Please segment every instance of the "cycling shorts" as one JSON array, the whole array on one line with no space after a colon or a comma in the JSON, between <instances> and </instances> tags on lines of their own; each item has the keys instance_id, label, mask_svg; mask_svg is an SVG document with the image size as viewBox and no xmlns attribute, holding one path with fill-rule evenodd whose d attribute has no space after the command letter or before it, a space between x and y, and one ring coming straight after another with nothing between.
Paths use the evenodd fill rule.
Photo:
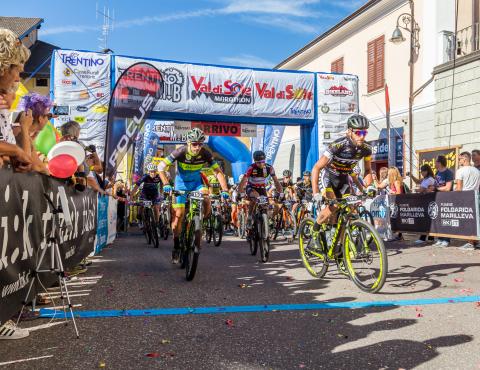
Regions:
<instances>
[{"instance_id":1,"label":"cycling shorts","mask_svg":"<svg viewBox=\"0 0 480 370\"><path fill-rule=\"evenodd\" d=\"M204 185L200 176L199 176L198 180L190 181L184 181L177 176L175 182L175 190L188 192L197 191L204 193L208 192L208 188ZM187 194L183 194L185 195L180 195L176 196L176 202L171 206L174 208L184 208L187 200Z\"/></svg>"},{"instance_id":2,"label":"cycling shorts","mask_svg":"<svg viewBox=\"0 0 480 370\"><path fill-rule=\"evenodd\" d=\"M320 173L319 180L319 186L322 194L325 198L327 192L333 192L336 198L342 198L343 194L344 194L345 190L349 188L349 174L337 174L333 173L327 169L324 168Z\"/></svg>"},{"instance_id":3,"label":"cycling shorts","mask_svg":"<svg viewBox=\"0 0 480 370\"><path fill-rule=\"evenodd\" d=\"M260 196L269 196L267 195L267 191L265 188L261 187L252 187L251 185L247 185L246 189L246 193L248 197L251 197L251 193L252 191L256 191Z\"/></svg>"},{"instance_id":4,"label":"cycling shorts","mask_svg":"<svg viewBox=\"0 0 480 370\"><path fill-rule=\"evenodd\" d=\"M162 198L159 193L151 192L142 192L140 196L140 200L144 200L151 201L154 205L158 205L162 200Z\"/></svg>"}]
</instances>

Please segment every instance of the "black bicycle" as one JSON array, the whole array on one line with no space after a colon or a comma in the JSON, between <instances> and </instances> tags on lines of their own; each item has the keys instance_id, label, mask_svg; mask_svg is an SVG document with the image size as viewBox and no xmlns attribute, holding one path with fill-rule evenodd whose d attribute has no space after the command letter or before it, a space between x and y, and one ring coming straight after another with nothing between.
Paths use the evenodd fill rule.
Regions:
<instances>
[{"instance_id":1,"label":"black bicycle","mask_svg":"<svg viewBox=\"0 0 480 370\"><path fill-rule=\"evenodd\" d=\"M260 258L263 263L267 262L269 258L270 248L269 222L268 217L269 201L269 197L263 196L259 196L258 198L250 197L251 201L255 201L255 205L253 211L254 216L253 219L253 225L249 225L250 227L247 237L250 247L250 251L252 255L256 255L259 247L260 247Z\"/></svg>"},{"instance_id":2,"label":"black bicycle","mask_svg":"<svg viewBox=\"0 0 480 370\"><path fill-rule=\"evenodd\" d=\"M186 211L182 226L182 232L180 236L180 240L181 250L180 254L181 268L185 268L187 281L193 280L197 269L199 256L202 231L203 205L204 196L202 193L194 191L195 192L174 191L174 195L183 195L187 194Z\"/></svg>"},{"instance_id":3,"label":"black bicycle","mask_svg":"<svg viewBox=\"0 0 480 370\"><path fill-rule=\"evenodd\" d=\"M153 241L153 246L158 249L159 245L159 237L158 232L157 225L154 214L152 201L146 200L142 200L143 212L143 220L144 226L143 231L146 236L148 244L151 244Z\"/></svg>"},{"instance_id":4,"label":"black bicycle","mask_svg":"<svg viewBox=\"0 0 480 370\"><path fill-rule=\"evenodd\" d=\"M220 246L222 240L224 223L223 221L221 204L220 200L220 196L216 195L211 195L209 196L212 201L211 207L212 209L210 216L204 220L205 238L206 242L209 243L213 240L215 246Z\"/></svg>"},{"instance_id":5,"label":"black bicycle","mask_svg":"<svg viewBox=\"0 0 480 370\"><path fill-rule=\"evenodd\" d=\"M160 236L165 240L167 240L169 236L171 229L171 195L166 195L160 206L159 227L160 232Z\"/></svg>"}]
</instances>

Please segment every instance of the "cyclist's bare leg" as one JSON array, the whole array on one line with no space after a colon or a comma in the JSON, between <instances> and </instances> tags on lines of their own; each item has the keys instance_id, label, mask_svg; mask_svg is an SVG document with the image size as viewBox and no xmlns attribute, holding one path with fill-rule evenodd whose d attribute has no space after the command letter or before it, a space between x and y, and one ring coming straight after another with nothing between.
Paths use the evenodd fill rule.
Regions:
<instances>
[{"instance_id":1,"label":"cyclist's bare leg","mask_svg":"<svg viewBox=\"0 0 480 370\"><path fill-rule=\"evenodd\" d=\"M153 206L155 221L158 225L159 220L160 210L160 204L157 204Z\"/></svg>"},{"instance_id":2,"label":"cyclist's bare leg","mask_svg":"<svg viewBox=\"0 0 480 370\"><path fill-rule=\"evenodd\" d=\"M335 217L337 211L337 207L335 206L327 206L320 211L317 216L316 223L317 225L321 225L330 221ZM335 193L330 191L325 192L325 197L328 199L336 199Z\"/></svg>"},{"instance_id":3,"label":"cyclist's bare leg","mask_svg":"<svg viewBox=\"0 0 480 370\"><path fill-rule=\"evenodd\" d=\"M185 214L185 207L179 207L177 208L173 208L172 229L172 230L174 237L179 237L181 233L182 229L182 221Z\"/></svg>"},{"instance_id":4,"label":"cyclist's bare leg","mask_svg":"<svg viewBox=\"0 0 480 370\"><path fill-rule=\"evenodd\" d=\"M238 206L237 204L233 204L231 205L232 209L231 214L232 225L235 225L233 226L238 227Z\"/></svg>"},{"instance_id":5,"label":"cyclist's bare leg","mask_svg":"<svg viewBox=\"0 0 480 370\"><path fill-rule=\"evenodd\" d=\"M211 211L211 201L209 197L208 198L209 192L208 190L205 190L201 192L204 194L204 208L203 217L204 219L210 215Z\"/></svg>"}]
</instances>

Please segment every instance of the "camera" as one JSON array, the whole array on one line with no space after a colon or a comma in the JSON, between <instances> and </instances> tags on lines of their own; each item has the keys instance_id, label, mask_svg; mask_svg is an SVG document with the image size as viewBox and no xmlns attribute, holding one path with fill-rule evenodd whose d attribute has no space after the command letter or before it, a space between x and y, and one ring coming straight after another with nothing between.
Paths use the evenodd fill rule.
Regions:
<instances>
[{"instance_id":1,"label":"camera","mask_svg":"<svg viewBox=\"0 0 480 370\"><path fill-rule=\"evenodd\" d=\"M93 145L86 146L85 149L86 152L94 153L96 152L96 148L95 145L91 144Z\"/></svg>"}]
</instances>

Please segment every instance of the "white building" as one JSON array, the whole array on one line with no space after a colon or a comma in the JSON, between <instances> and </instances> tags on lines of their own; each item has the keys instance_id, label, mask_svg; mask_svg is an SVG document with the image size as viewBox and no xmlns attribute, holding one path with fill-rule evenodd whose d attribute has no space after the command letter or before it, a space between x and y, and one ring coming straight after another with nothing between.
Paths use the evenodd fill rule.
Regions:
<instances>
[{"instance_id":1,"label":"white building","mask_svg":"<svg viewBox=\"0 0 480 370\"><path fill-rule=\"evenodd\" d=\"M301 70L320 72L340 72L357 75L359 79L360 111L372 120L375 127L369 130L368 141L379 139L380 130L385 128L385 84L388 84L390 99L392 127L402 130L408 146L409 57L410 51L409 32L402 30L406 42L395 44L389 41L396 26L398 17L404 13L411 13L409 0L372 0L276 66L280 69ZM418 57L414 65L414 91L427 84L414 100L413 117L413 150L432 148L442 144L435 136L435 105L436 99L433 75L435 67L448 61L451 56L451 46L449 42L455 26L455 0L414 0L414 16L420 28L419 37L420 48ZM277 169L288 168L288 155L292 143L296 146L296 157L300 157L300 131L298 127L287 127L282 142L275 164ZM386 164L381 157L374 167L378 168ZM478 5L478 0L458 0L468 2ZM408 160L408 148L404 148L406 155ZM406 170L409 164L405 163Z\"/></svg>"}]
</instances>

